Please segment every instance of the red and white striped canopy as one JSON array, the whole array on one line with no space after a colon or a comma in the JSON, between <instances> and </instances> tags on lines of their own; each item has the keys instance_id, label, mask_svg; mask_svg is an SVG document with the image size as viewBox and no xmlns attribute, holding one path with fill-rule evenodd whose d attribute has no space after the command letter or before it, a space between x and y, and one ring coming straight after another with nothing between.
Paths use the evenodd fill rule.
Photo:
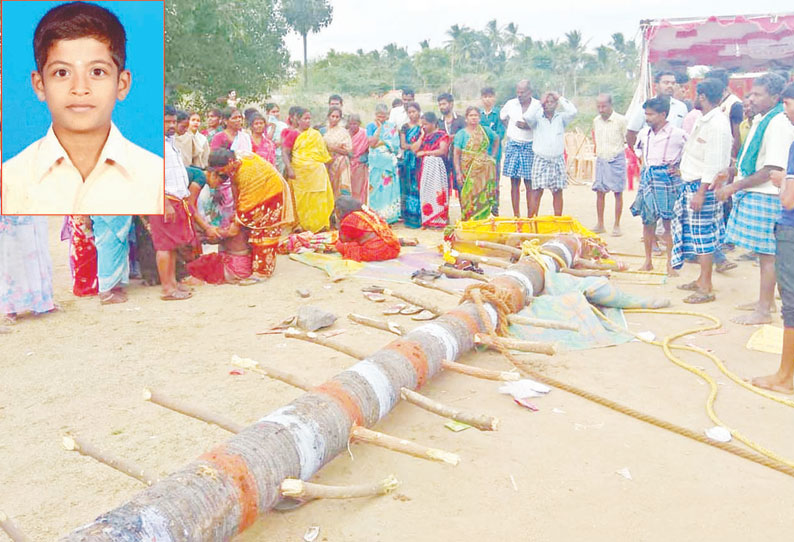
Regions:
<instances>
[{"instance_id":1,"label":"red and white striped canopy","mask_svg":"<svg viewBox=\"0 0 794 542\"><path fill-rule=\"evenodd\" d=\"M772 15L752 15L715 17L692 19L643 21L646 42L649 48L648 59L655 69L665 68L680 69L696 65L722 67L741 72L764 71L777 68L791 69L794 65L794 13Z\"/></svg>"}]
</instances>

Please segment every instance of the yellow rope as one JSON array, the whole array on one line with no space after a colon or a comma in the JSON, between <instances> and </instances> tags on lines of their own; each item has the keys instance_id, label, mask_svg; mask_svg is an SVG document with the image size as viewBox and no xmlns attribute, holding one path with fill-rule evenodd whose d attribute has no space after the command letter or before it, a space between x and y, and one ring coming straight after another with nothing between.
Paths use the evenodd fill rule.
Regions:
<instances>
[{"instance_id":1,"label":"yellow rope","mask_svg":"<svg viewBox=\"0 0 794 542\"><path fill-rule=\"evenodd\" d=\"M641 309L626 309L626 312L637 312L683 315L700 317L712 320L713 324L690 329L665 337L662 342L645 339L627 328L616 323L603 314L598 308L592 307L593 311L601 318L612 326L630 334L643 342L661 347L666 355L673 363L698 376L708 383L710 390L706 403L706 409L708 417L717 425L722 426L729 430L732 436L763 455L794 469L794 462L780 456L774 452L751 440L738 431L729 427L719 418L714 409L714 405L718 391L716 381L704 371L683 361L672 353L673 348L697 353L705 356L712 360L724 374L744 387L760 395L788 406L794 406L794 402L771 394L747 384L737 376L730 372L716 356L702 349L683 345L672 345L672 341L687 335L704 331L716 329L722 325L719 319L706 314L686 311Z\"/></svg>"},{"instance_id":2,"label":"yellow rope","mask_svg":"<svg viewBox=\"0 0 794 542\"><path fill-rule=\"evenodd\" d=\"M553 259L559 266L560 270L565 269L567 265L564 259L555 253L544 249L542 247L539 239L534 239L530 240L526 240L521 243L521 249L524 256L528 256L540 265L543 269L547 269L547 265L541 256L547 256Z\"/></svg>"}]
</instances>

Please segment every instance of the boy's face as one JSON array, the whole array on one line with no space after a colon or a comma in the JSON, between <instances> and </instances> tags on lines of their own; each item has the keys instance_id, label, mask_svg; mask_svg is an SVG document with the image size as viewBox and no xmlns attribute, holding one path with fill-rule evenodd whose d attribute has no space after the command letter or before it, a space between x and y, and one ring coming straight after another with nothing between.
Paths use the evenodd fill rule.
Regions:
<instances>
[{"instance_id":1,"label":"boy's face","mask_svg":"<svg viewBox=\"0 0 794 542\"><path fill-rule=\"evenodd\" d=\"M108 129L116 100L123 100L129 92L132 76L126 69L120 73L111 56L109 46L94 38L85 37L77 39L56 41L49 50L46 63L40 72L32 72L32 84L38 99L46 102L51 114L54 128L77 133L87 133Z\"/></svg>"},{"instance_id":2,"label":"boy's face","mask_svg":"<svg viewBox=\"0 0 794 542\"><path fill-rule=\"evenodd\" d=\"M177 135L184 135L187 131L189 124L189 119L185 119L177 122L176 131Z\"/></svg>"},{"instance_id":3,"label":"boy's face","mask_svg":"<svg viewBox=\"0 0 794 542\"><path fill-rule=\"evenodd\" d=\"M495 95L491 94L483 94L485 95L481 95L481 100L484 107L489 110L492 109L495 103Z\"/></svg>"}]
</instances>

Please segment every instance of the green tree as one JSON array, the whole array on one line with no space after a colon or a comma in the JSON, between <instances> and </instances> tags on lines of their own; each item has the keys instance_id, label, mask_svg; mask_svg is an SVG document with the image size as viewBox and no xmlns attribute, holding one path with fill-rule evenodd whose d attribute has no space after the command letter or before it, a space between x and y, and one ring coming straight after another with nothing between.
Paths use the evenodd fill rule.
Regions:
<instances>
[{"instance_id":1,"label":"green tree","mask_svg":"<svg viewBox=\"0 0 794 542\"><path fill-rule=\"evenodd\" d=\"M309 33L317 33L332 22L333 14L333 9L327 0L282 0L282 12L287 24L301 36L303 40L304 74L304 87L308 87L308 70L307 37Z\"/></svg>"},{"instance_id":2,"label":"green tree","mask_svg":"<svg viewBox=\"0 0 794 542\"><path fill-rule=\"evenodd\" d=\"M179 95L195 93L199 106L226 95L230 89L235 89L241 97L260 97L268 94L284 82L289 71L289 57L284 44L284 20L276 9L274 0L261 0L256 3L237 0L169 0L165 5L165 74L167 89Z\"/></svg>"}]
</instances>

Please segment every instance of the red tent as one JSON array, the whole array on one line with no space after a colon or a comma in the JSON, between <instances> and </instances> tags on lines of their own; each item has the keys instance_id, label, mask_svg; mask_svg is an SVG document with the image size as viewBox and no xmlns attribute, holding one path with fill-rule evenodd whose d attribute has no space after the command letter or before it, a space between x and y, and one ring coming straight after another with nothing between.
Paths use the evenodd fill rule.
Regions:
<instances>
[{"instance_id":1,"label":"red tent","mask_svg":"<svg viewBox=\"0 0 794 542\"><path fill-rule=\"evenodd\" d=\"M727 68L732 71L745 72L756 72L779 68L790 69L794 66L794 13L781 14L732 16L642 21L641 26L648 49L648 61L655 69L668 68L680 70L690 66L701 65Z\"/></svg>"}]
</instances>

